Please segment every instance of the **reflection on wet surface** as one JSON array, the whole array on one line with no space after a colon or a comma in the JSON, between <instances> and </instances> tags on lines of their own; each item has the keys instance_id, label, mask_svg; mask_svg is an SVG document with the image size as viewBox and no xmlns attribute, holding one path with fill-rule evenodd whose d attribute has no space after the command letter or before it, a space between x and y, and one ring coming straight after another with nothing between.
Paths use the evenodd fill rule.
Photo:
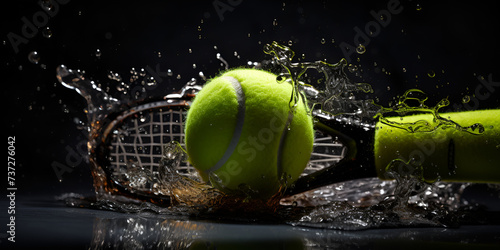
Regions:
<instances>
[{"instance_id":1,"label":"reflection on wet surface","mask_svg":"<svg viewBox=\"0 0 500 250\"><path fill-rule=\"evenodd\" d=\"M70 208L52 198L21 198L18 218L18 241L16 246L23 247L71 247L77 249L231 249L273 249L280 248L293 249L339 247L344 249L371 248L379 249L389 247L427 246L466 247L496 247L500 244L499 225L462 226L458 228L418 228L374 229L354 231L317 229L305 227L297 227L281 224L240 224L234 221L230 223L211 220L211 221L172 215L162 215L146 212L129 214L98 210L77 208Z\"/></svg>"}]
</instances>

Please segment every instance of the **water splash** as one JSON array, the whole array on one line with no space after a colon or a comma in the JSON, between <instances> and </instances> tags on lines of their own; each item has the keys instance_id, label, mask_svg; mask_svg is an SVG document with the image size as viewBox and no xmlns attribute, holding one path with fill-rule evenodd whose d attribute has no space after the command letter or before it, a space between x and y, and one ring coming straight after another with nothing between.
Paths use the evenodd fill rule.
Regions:
<instances>
[{"instance_id":1,"label":"water splash","mask_svg":"<svg viewBox=\"0 0 500 250\"><path fill-rule=\"evenodd\" d=\"M430 107L425 104L428 98L426 94L422 91L417 89L409 89L402 95L394 106L387 108L381 106L380 110L375 117L379 119L379 121L390 126L404 130L411 133L420 132L431 132L439 128L446 129L454 129L478 135L483 133L485 129L483 125L478 123L468 126L463 126L449 119L442 117L438 110L451 104L447 98L442 99L436 106ZM404 116L418 114L430 114L433 118L430 120L419 120L415 122L403 122L391 121L387 119L387 114L396 114L399 116Z\"/></svg>"},{"instance_id":2,"label":"water splash","mask_svg":"<svg viewBox=\"0 0 500 250\"><path fill-rule=\"evenodd\" d=\"M276 61L282 68L284 72L278 76L277 81L282 82L289 81L294 87L295 92L292 100L296 102L300 93L304 93L308 104L311 110L332 116L344 115L353 116L360 118L371 118L378 112L379 108L373 104L373 100L360 100L356 99L356 94L361 93L371 93L374 91L368 83L353 83L346 75L344 69L347 65L347 61L344 58L335 64L330 64L323 61L309 62L293 62L292 60L295 54L290 48L274 42L271 44L267 44L264 48L264 53L273 55ZM315 86L305 83L307 77L306 70L313 69L317 70L323 77L319 84Z\"/></svg>"},{"instance_id":3,"label":"water splash","mask_svg":"<svg viewBox=\"0 0 500 250\"><path fill-rule=\"evenodd\" d=\"M347 116L373 123L377 119L385 124L411 132L431 132L438 128L447 129L455 129L473 134L480 134L484 132L484 127L480 124L475 124L468 126L463 126L449 119L442 117L438 110L451 104L447 98L443 99L433 107L426 106L425 101L429 98L423 91L416 89L407 90L392 107L384 107L375 103L372 99L357 99L356 94L361 93L374 93L371 85L367 83L354 83L349 79L344 70L348 62L343 58L337 64L330 64L323 61L309 62L292 62L295 52L287 47L274 42L264 47L264 53L273 55L276 61L282 68L284 72L277 77L278 82L289 82L293 85L295 90L292 101L297 102L299 93L304 93L311 111L317 116L338 117ZM413 123L388 121L387 117L391 115L404 116L423 113L432 114L432 121L421 120ZM308 76L306 70L313 69L322 74L323 78L317 81L320 84L313 85L305 83Z\"/></svg>"},{"instance_id":4,"label":"water splash","mask_svg":"<svg viewBox=\"0 0 500 250\"><path fill-rule=\"evenodd\" d=\"M393 171L394 181L383 181L371 178L335 184L328 187L307 192L291 198L286 201L289 205L312 209L296 220L290 220L286 223L297 226L349 230L359 230L371 228L404 227L417 227L421 226L432 227L454 227L459 225L460 217L465 215L462 210L468 205L461 197L464 190L469 184L461 183L439 183L429 184L415 178L401 175Z\"/></svg>"},{"instance_id":5,"label":"water splash","mask_svg":"<svg viewBox=\"0 0 500 250\"><path fill-rule=\"evenodd\" d=\"M87 102L88 108L86 111L89 121L97 121L103 118L102 117L117 107L120 103L117 99L110 96L100 88L92 81L87 80L79 70L75 70L69 69L64 65L59 65L56 70L56 76L59 82L64 86L68 88L76 90L79 94L85 98Z\"/></svg>"},{"instance_id":6,"label":"water splash","mask_svg":"<svg viewBox=\"0 0 500 250\"><path fill-rule=\"evenodd\" d=\"M160 181L156 187L155 193L163 195L167 195L173 199L173 204L178 205L183 205L191 207L204 208L213 207L216 202L224 195L221 192L209 185L178 174L175 170L175 167L187 161L187 154L179 143L175 142L171 142L165 146L164 154L161 160L160 165L159 177Z\"/></svg>"},{"instance_id":7,"label":"water splash","mask_svg":"<svg viewBox=\"0 0 500 250\"><path fill-rule=\"evenodd\" d=\"M190 176L182 174L190 169L179 166L186 164L186 155L181 146L182 128L168 127L167 129L175 132L174 136L159 140L166 146L159 150L148 146L143 140L156 141L155 137L149 136L161 128L155 125L166 118L182 123L182 112L177 113L179 118L172 118L174 113L165 113L162 108L158 109L160 119L152 115L151 106L129 106L131 99L114 99L94 82L86 79L81 71L69 69L62 64L57 70L57 78L64 86L74 89L86 99L88 104L87 113L91 135L89 141L92 173L96 190L96 200L70 197L66 200L70 206L89 207L124 212L152 211L156 213L183 216L251 221L282 222L299 226L346 229L363 229L377 227L416 226L454 226L455 213L450 217L446 211L457 211L463 203L459 196L467 184L445 184L441 183L427 184L415 177L394 175L395 181L381 181L377 179L370 179L341 183L280 200L279 194L268 201L253 200L237 197L228 196ZM441 103L433 109L422 104L428 99L418 91L411 91L393 108L380 108L372 100L358 99L357 94L373 93L371 86L365 83L353 83L344 72L347 62L343 60L336 64L329 64L324 61L293 63L294 52L287 47L274 43L264 48L265 53L274 55L273 61L282 73L278 77L278 82L292 84L295 90L290 103L297 102L299 93L305 95L312 114L333 117L348 117L370 120L380 114L379 120L392 111L402 115L414 112L426 112L434 110L435 118L442 124L437 127L449 127L462 128L455 123L439 116L438 110L449 103ZM126 157L107 157L106 160L120 162L110 175L111 169L98 158L106 148L101 145L105 133L112 134L117 141L127 141L129 135L138 135L130 141L131 147L123 147L123 152L130 153L136 151L146 152L161 151L161 157L156 168L155 160L150 160L151 166L141 163L141 157L130 159ZM179 92L166 95L162 102L178 106L184 105L202 88L191 79ZM112 112L123 111L132 118L129 123L109 117ZM435 128L426 123L412 124L410 130L414 132L428 131ZM324 77L315 83L311 82L306 71L313 68ZM134 83L146 76L143 69L140 73L133 69L130 83ZM110 72L109 79L120 83L126 78ZM106 129L110 123L122 126L118 129ZM482 129L478 128L463 128L468 131L478 132ZM251 64L257 68L267 63L262 62ZM130 89L130 84L124 82L123 91ZM220 55L218 59L227 66ZM168 77L174 73L168 69ZM393 126L409 126L397 123ZM418 105L409 104L416 101ZM126 126L137 126L131 129Z\"/></svg>"}]
</instances>

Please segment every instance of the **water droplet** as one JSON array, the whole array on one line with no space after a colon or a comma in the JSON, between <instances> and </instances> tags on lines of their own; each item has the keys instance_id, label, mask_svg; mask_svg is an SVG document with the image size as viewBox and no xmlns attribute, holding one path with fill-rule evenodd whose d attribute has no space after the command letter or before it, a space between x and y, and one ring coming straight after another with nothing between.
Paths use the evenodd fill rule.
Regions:
<instances>
[{"instance_id":1,"label":"water droplet","mask_svg":"<svg viewBox=\"0 0 500 250\"><path fill-rule=\"evenodd\" d=\"M177 79L181 79L181 75L179 73L176 78Z\"/></svg>"},{"instance_id":2,"label":"water droplet","mask_svg":"<svg viewBox=\"0 0 500 250\"><path fill-rule=\"evenodd\" d=\"M107 75L108 78L112 80L118 81L122 81L122 77L117 73L115 73L111 71L109 71Z\"/></svg>"},{"instance_id":3,"label":"water droplet","mask_svg":"<svg viewBox=\"0 0 500 250\"><path fill-rule=\"evenodd\" d=\"M282 83L286 81L287 77L285 75L281 74L277 76L276 80L278 83Z\"/></svg>"},{"instance_id":4,"label":"water droplet","mask_svg":"<svg viewBox=\"0 0 500 250\"><path fill-rule=\"evenodd\" d=\"M463 104L464 102L464 104L469 102L470 100L470 96L466 95L464 97L463 95L462 102Z\"/></svg>"},{"instance_id":5,"label":"water droplet","mask_svg":"<svg viewBox=\"0 0 500 250\"><path fill-rule=\"evenodd\" d=\"M193 69L196 69L197 65L196 67L196 64L194 64L192 65Z\"/></svg>"},{"instance_id":6,"label":"water droplet","mask_svg":"<svg viewBox=\"0 0 500 250\"><path fill-rule=\"evenodd\" d=\"M206 80L206 78L203 72L201 70L198 75L200 75L198 76L204 80Z\"/></svg>"},{"instance_id":7,"label":"water droplet","mask_svg":"<svg viewBox=\"0 0 500 250\"><path fill-rule=\"evenodd\" d=\"M33 51L29 53L28 58L28 59L31 63L38 64L40 60L40 57L37 51Z\"/></svg>"},{"instance_id":8,"label":"water droplet","mask_svg":"<svg viewBox=\"0 0 500 250\"><path fill-rule=\"evenodd\" d=\"M139 76L144 77L146 76L146 73L144 68L141 68L139 74Z\"/></svg>"},{"instance_id":9,"label":"water droplet","mask_svg":"<svg viewBox=\"0 0 500 250\"><path fill-rule=\"evenodd\" d=\"M101 49L97 49L95 53L95 55L99 60L102 54L100 50Z\"/></svg>"},{"instance_id":10,"label":"water droplet","mask_svg":"<svg viewBox=\"0 0 500 250\"><path fill-rule=\"evenodd\" d=\"M39 4L44 10L48 11L51 11L53 7L52 2L53 1L47 0L41 0L40 2L39 0Z\"/></svg>"},{"instance_id":11,"label":"water droplet","mask_svg":"<svg viewBox=\"0 0 500 250\"><path fill-rule=\"evenodd\" d=\"M435 73L433 70L430 70L427 74L430 78L434 78L436 74Z\"/></svg>"},{"instance_id":12,"label":"water droplet","mask_svg":"<svg viewBox=\"0 0 500 250\"><path fill-rule=\"evenodd\" d=\"M69 111L70 113L69 108L67 108L67 105L63 104L62 108L64 113L69 113Z\"/></svg>"},{"instance_id":13,"label":"water droplet","mask_svg":"<svg viewBox=\"0 0 500 250\"><path fill-rule=\"evenodd\" d=\"M167 70L167 75L170 76L174 75L173 74L172 70L170 69Z\"/></svg>"},{"instance_id":14,"label":"water droplet","mask_svg":"<svg viewBox=\"0 0 500 250\"><path fill-rule=\"evenodd\" d=\"M288 41L288 46L292 46L293 45L293 41L291 40Z\"/></svg>"},{"instance_id":15,"label":"water droplet","mask_svg":"<svg viewBox=\"0 0 500 250\"><path fill-rule=\"evenodd\" d=\"M325 38L322 38L321 40L321 44L325 44L326 42Z\"/></svg>"},{"instance_id":16,"label":"water droplet","mask_svg":"<svg viewBox=\"0 0 500 250\"><path fill-rule=\"evenodd\" d=\"M358 69L357 65L349 64L348 68L349 72L353 73L354 72L358 70Z\"/></svg>"},{"instance_id":17,"label":"water droplet","mask_svg":"<svg viewBox=\"0 0 500 250\"><path fill-rule=\"evenodd\" d=\"M223 58L222 57L220 53L217 53L216 56L217 59L221 61L221 66L224 66L226 70L227 69L229 68L229 66L226 60Z\"/></svg>"},{"instance_id":18,"label":"water droplet","mask_svg":"<svg viewBox=\"0 0 500 250\"><path fill-rule=\"evenodd\" d=\"M42 35L46 38L48 38L52 37L53 34L51 29L49 27L45 27L42 31Z\"/></svg>"},{"instance_id":19,"label":"water droplet","mask_svg":"<svg viewBox=\"0 0 500 250\"><path fill-rule=\"evenodd\" d=\"M152 86L156 85L156 81L154 77L150 76L152 77L147 78L147 83L146 81L147 86ZM145 92L145 90L144 88L142 92Z\"/></svg>"},{"instance_id":20,"label":"water droplet","mask_svg":"<svg viewBox=\"0 0 500 250\"><path fill-rule=\"evenodd\" d=\"M161 58L162 57L161 52L157 52L158 59L159 58Z\"/></svg>"},{"instance_id":21,"label":"water droplet","mask_svg":"<svg viewBox=\"0 0 500 250\"><path fill-rule=\"evenodd\" d=\"M422 10L422 8L418 3L416 6L416 10L418 11Z\"/></svg>"},{"instance_id":22,"label":"water droplet","mask_svg":"<svg viewBox=\"0 0 500 250\"><path fill-rule=\"evenodd\" d=\"M364 54L366 51L366 47L364 45L360 44L356 47L356 52L359 54Z\"/></svg>"}]
</instances>

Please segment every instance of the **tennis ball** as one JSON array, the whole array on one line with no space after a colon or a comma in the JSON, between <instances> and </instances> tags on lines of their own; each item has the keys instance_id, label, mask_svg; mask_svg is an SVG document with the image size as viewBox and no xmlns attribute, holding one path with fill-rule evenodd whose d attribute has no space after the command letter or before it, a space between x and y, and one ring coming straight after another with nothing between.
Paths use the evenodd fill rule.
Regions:
<instances>
[{"instance_id":1,"label":"tennis ball","mask_svg":"<svg viewBox=\"0 0 500 250\"><path fill-rule=\"evenodd\" d=\"M185 127L185 142L190 163L197 169L203 180L227 193L242 191L255 197L267 198L278 192L282 182L289 186L299 177L309 160L313 145L314 135L312 120L301 98L295 108L291 109L289 104L292 92L292 86L288 83L277 83L276 75L262 70L250 69L236 69L225 72L221 75L210 80L196 96L188 112Z\"/></svg>"},{"instance_id":2,"label":"tennis ball","mask_svg":"<svg viewBox=\"0 0 500 250\"><path fill-rule=\"evenodd\" d=\"M403 174L417 174L420 167L424 179L428 181L438 180L452 182L465 182L498 183L500 179L499 163L500 159L500 110L479 110L473 111L456 112L441 114L441 116L465 127L480 123L484 128L484 132L480 134L474 134L452 127L440 127L431 132L418 132L411 133L405 130L388 125L381 122L377 123L376 127L374 148L375 164L379 178L384 179L391 179L387 174L387 166L391 166L393 170ZM421 121L433 122L434 118L430 113L408 116L387 118L391 122L412 124ZM394 163L396 159L400 160Z\"/></svg>"}]
</instances>

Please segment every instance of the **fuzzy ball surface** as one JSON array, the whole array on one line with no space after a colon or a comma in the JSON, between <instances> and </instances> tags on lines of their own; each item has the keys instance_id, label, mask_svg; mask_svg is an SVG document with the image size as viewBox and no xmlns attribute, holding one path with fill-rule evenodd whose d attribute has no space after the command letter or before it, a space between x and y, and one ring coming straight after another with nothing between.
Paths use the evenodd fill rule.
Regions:
<instances>
[{"instance_id":1,"label":"fuzzy ball surface","mask_svg":"<svg viewBox=\"0 0 500 250\"><path fill-rule=\"evenodd\" d=\"M196 96L188 112L185 129L185 141L190 163L197 169L204 181L208 182L225 192L241 192L264 198L268 198L279 191L280 187L291 185L301 174L309 161L313 146L314 136L313 121L301 99L293 109L289 105L292 93L292 85L286 82L277 84L276 75L262 70L250 69L234 69L226 72L210 80Z\"/></svg>"}]
</instances>

